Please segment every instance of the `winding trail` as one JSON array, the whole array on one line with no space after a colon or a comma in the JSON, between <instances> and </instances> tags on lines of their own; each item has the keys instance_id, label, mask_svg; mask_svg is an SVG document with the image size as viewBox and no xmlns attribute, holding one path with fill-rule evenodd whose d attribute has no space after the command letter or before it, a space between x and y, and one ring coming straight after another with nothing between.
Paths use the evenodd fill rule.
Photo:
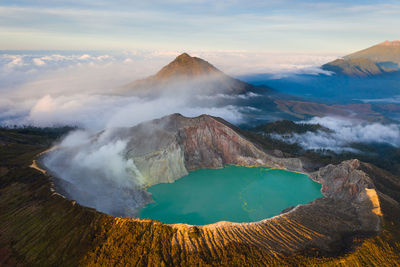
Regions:
<instances>
[{"instance_id":1,"label":"winding trail","mask_svg":"<svg viewBox=\"0 0 400 267\"><path fill-rule=\"evenodd\" d=\"M44 169L43 169L38 165L37 160L38 159L42 156L47 153L55 150L59 148L59 146L52 146L51 148L47 149L46 150L41 152L33 159L32 163L29 167L37 170L41 172L42 173L47 175L47 171Z\"/></svg>"}]
</instances>

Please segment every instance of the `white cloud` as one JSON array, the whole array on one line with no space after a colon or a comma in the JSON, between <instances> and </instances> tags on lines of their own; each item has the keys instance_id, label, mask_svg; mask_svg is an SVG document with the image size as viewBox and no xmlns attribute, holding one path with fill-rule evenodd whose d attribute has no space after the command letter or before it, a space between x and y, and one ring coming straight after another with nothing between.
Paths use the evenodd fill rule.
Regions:
<instances>
[{"instance_id":1,"label":"white cloud","mask_svg":"<svg viewBox=\"0 0 400 267\"><path fill-rule=\"evenodd\" d=\"M12 68L24 65L23 57L18 55L8 55L5 57L9 59L9 63L8 61L7 65L10 69L11 68Z\"/></svg>"},{"instance_id":2,"label":"white cloud","mask_svg":"<svg viewBox=\"0 0 400 267\"><path fill-rule=\"evenodd\" d=\"M395 96L387 98L368 99L359 99L365 103L385 103L400 104L400 95L395 95Z\"/></svg>"},{"instance_id":3,"label":"white cloud","mask_svg":"<svg viewBox=\"0 0 400 267\"><path fill-rule=\"evenodd\" d=\"M321 131L313 132L307 132L303 134L292 134L283 136L275 134L271 135L275 138L292 143L296 143L305 149L326 149L338 152L345 151L350 151L357 152L352 146L352 143L383 143L391 145L395 147L400 147L400 125L394 124L373 123L346 118L332 117L315 117L307 121L301 122L304 123L319 124L331 130L332 132Z\"/></svg>"},{"instance_id":4,"label":"white cloud","mask_svg":"<svg viewBox=\"0 0 400 267\"><path fill-rule=\"evenodd\" d=\"M222 117L231 122L236 124L242 122L243 116L241 113L241 108L230 105L219 107L212 106L192 105L191 100L186 96L179 98L165 96L151 100L147 100L136 97L130 97L103 95L92 95L76 94L78 95L54 97L47 95L37 101L26 117L7 121L8 124L31 124L39 126L68 125L74 125L87 128L99 130L110 127L131 126L135 125L140 122L157 118L166 115L174 113L179 113L191 117L206 114Z\"/></svg>"},{"instance_id":5,"label":"white cloud","mask_svg":"<svg viewBox=\"0 0 400 267\"><path fill-rule=\"evenodd\" d=\"M86 60L91 58L91 56L87 54L85 54L81 56L78 58L81 60Z\"/></svg>"},{"instance_id":6,"label":"white cloud","mask_svg":"<svg viewBox=\"0 0 400 267\"><path fill-rule=\"evenodd\" d=\"M206 52L198 52L194 51L192 54L208 60L227 73L233 75L239 75L261 73L272 73L278 75L285 75L295 73L319 74L320 73L329 74L318 67L337 58L340 54L328 54L310 53L306 54L302 53L289 53L267 52L230 51Z\"/></svg>"},{"instance_id":7,"label":"white cloud","mask_svg":"<svg viewBox=\"0 0 400 267\"><path fill-rule=\"evenodd\" d=\"M46 64L45 63L42 59L38 58L34 58L33 60L34 64L38 66L42 66Z\"/></svg>"}]
</instances>

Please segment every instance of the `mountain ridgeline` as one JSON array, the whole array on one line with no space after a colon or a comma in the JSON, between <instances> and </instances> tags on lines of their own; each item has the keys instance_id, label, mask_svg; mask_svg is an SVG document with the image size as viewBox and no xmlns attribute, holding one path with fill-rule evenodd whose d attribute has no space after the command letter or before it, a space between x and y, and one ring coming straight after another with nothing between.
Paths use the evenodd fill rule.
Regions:
<instances>
[{"instance_id":1,"label":"mountain ridgeline","mask_svg":"<svg viewBox=\"0 0 400 267\"><path fill-rule=\"evenodd\" d=\"M386 41L379 44L363 50L347 55L340 59L337 59L322 66L324 70L335 72L337 74L353 76L359 76L361 77L366 76L381 75L386 73L397 72L400 70L400 41Z\"/></svg>"}]
</instances>

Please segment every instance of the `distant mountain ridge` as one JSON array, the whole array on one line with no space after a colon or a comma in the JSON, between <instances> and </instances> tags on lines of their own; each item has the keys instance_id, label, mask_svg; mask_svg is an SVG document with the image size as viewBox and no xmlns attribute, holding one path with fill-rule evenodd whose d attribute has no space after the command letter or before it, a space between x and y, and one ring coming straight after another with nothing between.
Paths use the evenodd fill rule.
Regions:
<instances>
[{"instance_id":1,"label":"distant mountain ridge","mask_svg":"<svg viewBox=\"0 0 400 267\"><path fill-rule=\"evenodd\" d=\"M366 58L351 58L349 59L338 59L324 65L321 67L325 70L333 72L337 74L340 74L352 76L370 76L382 74L389 72L397 71L396 69L383 66L373 61Z\"/></svg>"},{"instance_id":2,"label":"distant mountain ridge","mask_svg":"<svg viewBox=\"0 0 400 267\"><path fill-rule=\"evenodd\" d=\"M347 55L340 59L338 59L323 65L322 68L325 70L334 72L338 74L353 76L368 76L384 74L385 73L396 72L400 70L400 41L386 41L363 50Z\"/></svg>"},{"instance_id":3,"label":"distant mountain ridge","mask_svg":"<svg viewBox=\"0 0 400 267\"><path fill-rule=\"evenodd\" d=\"M400 39L395 41L386 41L379 44L357 52L348 55L343 58L346 59L354 59L361 58L368 59L374 62L379 63L391 62L395 63L400 64Z\"/></svg>"},{"instance_id":4,"label":"distant mountain ridge","mask_svg":"<svg viewBox=\"0 0 400 267\"><path fill-rule=\"evenodd\" d=\"M254 86L229 76L224 73L205 60L197 57L193 57L186 53L184 53L176 57L176 58L171 62L154 75L146 78L129 83L122 88L122 91L127 94L138 94L143 95L160 93L169 88L173 88L184 87L188 90L192 89L198 92L213 92L233 94L242 94L254 90Z\"/></svg>"},{"instance_id":5,"label":"distant mountain ridge","mask_svg":"<svg viewBox=\"0 0 400 267\"><path fill-rule=\"evenodd\" d=\"M218 75L222 75L223 73L211 64L203 59L196 57L191 57L188 53L183 53L177 57L171 62L167 65L162 68L157 74L152 77L159 80L165 79L169 79L173 77L180 77L184 76L189 77L203 76Z\"/></svg>"}]
</instances>

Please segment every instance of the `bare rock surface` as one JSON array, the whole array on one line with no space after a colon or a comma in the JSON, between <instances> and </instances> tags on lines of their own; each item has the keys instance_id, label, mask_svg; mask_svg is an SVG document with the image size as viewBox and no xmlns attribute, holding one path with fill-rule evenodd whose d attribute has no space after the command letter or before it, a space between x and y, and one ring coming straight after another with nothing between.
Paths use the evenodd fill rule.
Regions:
<instances>
[{"instance_id":1,"label":"bare rock surface","mask_svg":"<svg viewBox=\"0 0 400 267\"><path fill-rule=\"evenodd\" d=\"M228 164L247 166L266 166L298 171L303 171L301 160L294 158L281 158L265 153L248 140L231 128L229 124L221 119L206 115L193 118L188 118L178 114L174 114L159 119L146 122L130 128L114 129L111 139L129 139L126 156L133 159L137 167L142 174L147 185L151 185L163 182L171 182L185 175L191 170L203 168L221 168Z\"/></svg>"}]
</instances>

